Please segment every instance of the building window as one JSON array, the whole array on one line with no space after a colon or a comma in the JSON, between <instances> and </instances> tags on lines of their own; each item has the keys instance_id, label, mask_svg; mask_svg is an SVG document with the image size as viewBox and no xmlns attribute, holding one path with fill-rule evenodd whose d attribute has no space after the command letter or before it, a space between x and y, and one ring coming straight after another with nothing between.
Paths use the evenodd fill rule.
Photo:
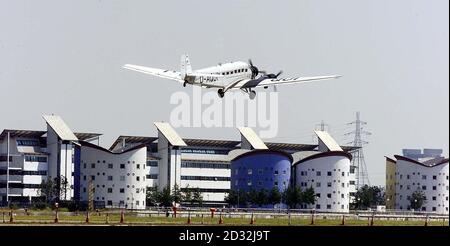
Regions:
<instances>
[{"instance_id":1,"label":"building window","mask_svg":"<svg viewBox=\"0 0 450 246\"><path fill-rule=\"evenodd\" d=\"M316 209L320 209L320 204L316 204Z\"/></svg>"},{"instance_id":2,"label":"building window","mask_svg":"<svg viewBox=\"0 0 450 246\"><path fill-rule=\"evenodd\" d=\"M427 186L423 185L422 188L422 190L426 190L427 188Z\"/></svg>"},{"instance_id":3,"label":"building window","mask_svg":"<svg viewBox=\"0 0 450 246\"><path fill-rule=\"evenodd\" d=\"M278 182L276 181L274 181L274 186L278 186Z\"/></svg>"},{"instance_id":4,"label":"building window","mask_svg":"<svg viewBox=\"0 0 450 246\"><path fill-rule=\"evenodd\" d=\"M125 176L123 175L120 176L120 181L125 181Z\"/></svg>"},{"instance_id":5,"label":"building window","mask_svg":"<svg viewBox=\"0 0 450 246\"><path fill-rule=\"evenodd\" d=\"M252 181L250 180L248 180L247 183L248 186L252 186Z\"/></svg>"},{"instance_id":6,"label":"building window","mask_svg":"<svg viewBox=\"0 0 450 246\"><path fill-rule=\"evenodd\" d=\"M92 175L91 178L92 181L96 180L95 179L95 175Z\"/></svg>"},{"instance_id":7,"label":"building window","mask_svg":"<svg viewBox=\"0 0 450 246\"><path fill-rule=\"evenodd\" d=\"M331 204L327 204L327 209L331 209Z\"/></svg>"},{"instance_id":8,"label":"building window","mask_svg":"<svg viewBox=\"0 0 450 246\"><path fill-rule=\"evenodd\" d=\"M317 171L316 174L316 176L321 176L321 172L319 171Z\"/></svg>"},{"instance_id":9,"label":"building window","mask_svg":"<svg viewBox=\"0 0 450 246\"><path fill-rule=\"evenodd\" d=\"M147 179L158 179L158 174L149 174L151 175L146 175Z\"/></svg>"},{"instance_id":10,"label":"building window","mask_svg":"<svg viewBox=\"0 0 450 246\"><path fill-rule=\"evenodd\" d=\"M408 181L410 179L410 175L408 173L407 177Z\"/></svg>"},{"instance_id":11,"label":"building window","mask_svg":"<svg viewBox=\"0 0 450 246\"><path fill-rule=\"evenodd\" d=\"M138 188L136 188L136 193L139 193L140 191L140 189Z\"/></svg>"},{"instance_id":12,"label":"building window","mask_svg":"<svg viewBox=\"0 0 450 246\"><path fill-rule=\"evenodd\" d=\"M345 198L345 195L343 194L341 194L341 198Z\"/></svg>"},{"instance_id":13,"label":"building window","mask_svg":"<svg viewBox=\"0 0 450 246\"><path fill-rule=\"evenodd\" d=\"M120 188L119 192L122 193L124 193L125 189L124 188Z\"/></svg>"},{"instance_id":14,"label":"building window","mask_svg":"<svg viewBox=\"0 0 450 246\"><path fill-rule=\"evenodd\" d=\"M137 164L137 169L140 169L140 164Z\"/></svg>"},{"instance_id":15,"label":"building window","mask_svg":"<svg viewBox=\"0 0 450 246\"><path fill-rule=\"evenodd\" d=\"M107 193L113 193L113 189L112 188L108 188L107 191Z\"/></svg>"},{"instance_id":16,"label":"building window","mask_svg":"<svg viewBox=\"0 0 450 246\"><path fill-rule=\"evenodd\" d=\"M86 187L83 187L83 193L86 193Z\"/></svg>"},{"instance_id":17,"label":"building window","mask_svg":"<svg viewBox=\"0 0 450 246\"><path fill-rule=\"evenodd\" d=\"M136 181L140 181L140 177L138 176L136 176Z\"/></svg>"},{"instance_id":18,"label":"building window","mask_svg":"<svg viewBox=\"0 0 450 246\"><path fill-rule=\"evenodd\" d=\"M437 176L435 175L433 175L433 180L436 180L437 178Z\"/></svg>"},{"instance_id":19,"label":"building window","mask_svg":"<svg viewBox=\"0 0 450 246\"><path fill-rule=\"evenodd\" d=\"M327 176L332 176L332 172L330 171L328 171L327 174Z\"/></svg>"},{"instance_id":20,"label":"building window","mask_svg":"<svg viewBox=\"0 0 450 246\"><path fill-rule=\"evenodd\" d=\"M120 164L120 169L125 169L125 164Z\"/></svg>"},{"instance_id":21,"label":"building window","mask_svg":"<svg viewBox=\"0 0 450 246\"><path fill-rule=\"evenodd\" d=\"M108 169L113 169L113 164L111 163L108 164Z\"/></svg>"},{"instance_id":22,"label":"building window","mask_svg":"<svg viewBox=\"0 0 450 246\"><path fill-rule=\"evenodd\" d=\"M248 175L252 175L252 169L248 169L248 171L247 169Z\"/></svg>"},{"instance_id":23,"label":"building window","mask_svg":"<svg viewBox=\"0 0 450 246\"><path fill-rule=\"evenodd\" d=\"M86 175L84 175L83 178L83 180L86 180Z\"/></svg>"},{"instance_id":24,"label":"building window","mask_svg":"<svg viewBox=\"0 0 450 246\"><path fill-rule=\"evenodd\" d=\"M327 187L332 187L332 183L331 182L327 182Z\"/></svg>"},{"instance_id":25,"label":"building window","mask_svg":"<svg viewBox=\"0 0 450 246\"><path fill-rule=\"evenodd\" d=\"M321 187L321 183L319 182L317 182L316 185L316 187Z\"/></svg>"},{"instance_id":26,"label":"building window","mask_svg":"<svg viewBox=\"0 0 450 246\"><path fill-rule=\"evenodd\" d=\"M108 176L107 179L108 181L112 181L113 180L113 176Z\"/></svg>"},{"instance_id":27,"label":"building window","mask_svg":"<svg viewBox=\"0 0 450 246\"><path fill-rule=\"evenodd\" d=\"M344 177L345 176L345 172L342 172L341 175L342 176Z\"/></svg>"},{"instance_id":28,"label":"building window","mask_svg":"<svg viewBox=\"0 0 450 246\"><path fill-rule=\"evenodd\" d=\"M426 180L427 178L427 176L426 175L422 175L422 180Z\"/></svg>"},{"instance_id":29,"label":"building window","mask_svg":"<svg viewBox=\"0 0 450 246\"><path fill-rule=\"evenodd\" d=\"M278 170L275 170L274 173L274 175L278 175Z\"/></svg>"},{"instance_id":30,"label":"building window","mask_svg":"<svg viewBox=\"0 0 450 246\"><path fill-rule=\"evenodd\" d=\"M328 193L327 196L327 198L331 198L331 193Z\"/></svg>"},{"instance_id":31,"label":"building window","mask_svg":"<svg viewBox=\"0 0 450 246\"><path fill-rule=\"evenodd\" d=\"M91 168L95 168L95 163L91 163Z\"/></svg>"},{"instance_id":32,"label":"building window","mask_svg":"<svg viewBox=\"0 0 450 246\"><path fill-rule=\"evenodd\" d=\"M433 196L432 199L434 201L436 201L436 196Z\"/></svg>"}]
</instances>

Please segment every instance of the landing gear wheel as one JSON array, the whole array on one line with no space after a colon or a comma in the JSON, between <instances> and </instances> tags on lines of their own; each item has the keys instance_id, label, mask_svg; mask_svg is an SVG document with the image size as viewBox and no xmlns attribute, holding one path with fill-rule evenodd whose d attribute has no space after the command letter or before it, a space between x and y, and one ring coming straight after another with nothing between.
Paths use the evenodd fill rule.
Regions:
<instances>
[{"instance_id":1,"label":"landing gear wheel","mask_svg":"<svg viewBox=\"0 0 450 246\"><path fill-rule=\"evenodd\" d=\"M222 98L223 98L225 93L224 93L223 89L219 89L218 92L219 97Z\"/></svg>"},{"instance_id":2,"label":"landing gear wheel","mask_svg":"<svg viewBox=\"0 0 450 246\"><path fill-rule=\"evenodd\" d=\"M250 91L249 93L249 97L251 100L255 99L256 95L256 91Z\"/></svg>"}]
</instances>

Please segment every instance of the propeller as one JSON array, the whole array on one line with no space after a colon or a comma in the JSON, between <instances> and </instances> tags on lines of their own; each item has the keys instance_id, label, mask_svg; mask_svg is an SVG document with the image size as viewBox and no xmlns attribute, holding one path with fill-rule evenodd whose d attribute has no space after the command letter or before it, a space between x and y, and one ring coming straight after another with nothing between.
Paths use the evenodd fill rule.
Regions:
<instances>
[{"instance_id":1,"label":"propeller","mask_svg":"<svg viewBox=\"0 0 450 246\"><path fill-rule=\"evenodd\" d=\"M251 69L252 75L252 79L256 78L256 77L260 72L257 67L253 65L253 63L251 59L249 59L250 71Z\"/></svg>"},{"instance_id":2,"label":"propeller","mask_svg":"<svg viewBox=\"0 0 450 246\"><path fill-rule=\"evenodd\" d=\"M281 70L276 74L267 74L267 77L273 79L279 78L277 77L279 76L282 74L282 70Z\"/></svg>"},{"instance_id":3,"label":"propeller","mask_svg":"<svg viewBox=\"0 0 450 246\"><path fill-rule=\"evenodd\" d=\"M255 66L254 67L253 63L251 59L248 60L250 67L250 69L252 73L252 79L256 78L259 74L262 74L267 77L271 79L275 79L280 75L282 74L282 70L281 70L276 74L270 73L269 75L266 71L260 70Z\"/></svg>"}]
</instances>

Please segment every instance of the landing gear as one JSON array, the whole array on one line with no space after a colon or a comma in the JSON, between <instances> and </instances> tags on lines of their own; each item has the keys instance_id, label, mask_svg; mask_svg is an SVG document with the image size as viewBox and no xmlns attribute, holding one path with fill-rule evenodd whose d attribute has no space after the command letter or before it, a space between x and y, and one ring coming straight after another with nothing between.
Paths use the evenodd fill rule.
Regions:
<instances>
[{"instance_id":1,"label":"landing gear","mask_svg":"<svg viewBox=\"0 0 450 246\"><path fill-rule=\"evenodd\" d=\"M186 81L183 83L183 87L186 87L187 82Z\"/></svg>"},{"instance_id":2,"label":"landing gear","mask_svg":"<svg viewBox=\"0 0 450 246\"><path fill-rule=\"evenodd\" d=\"M256 98L256 91L252 90L250 89L252 88L241 88L241 89L244 93L248 94L250 100L252 100Z\"/></svg>"},{"instance_id":3,"label":"landing gear","mask_svg":"<svg viewBox=\"0 0 450 246\"><path fill-rule=\"evenodd\" d=\"M251 100L255 99L256 95L256 91L250 91L249 93L249 97Z\"/></svg>"},{"instance_id":4,"label":"landing gear","mask_svg":"<svg viewBox=\"0 0 450 246\"><path fill-rule=\"evenodd\" d=\"M219 97L222 98L224 97L225 91L224 93L223 89L219 89L218 92Z\"/></svg>"}]
</instances>

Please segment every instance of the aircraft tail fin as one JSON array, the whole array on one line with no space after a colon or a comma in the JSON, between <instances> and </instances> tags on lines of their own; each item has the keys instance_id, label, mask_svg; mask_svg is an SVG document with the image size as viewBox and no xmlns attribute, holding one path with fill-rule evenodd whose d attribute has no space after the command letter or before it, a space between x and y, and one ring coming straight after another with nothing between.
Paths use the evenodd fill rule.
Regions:
<instances>
[{"instance_id":1,"label":"aircraft tail fin","mask_svg":"<svg viewBox=\"0 0 450 246\"><path fill-rule=\"evenodd\" d=\"M188 74L192 73L192 70L190 62L189 57L188 55L183 55L181 56L181 60L180 69L181 77L184 81L185 76Z\"/></svg>"}]
</instances>

